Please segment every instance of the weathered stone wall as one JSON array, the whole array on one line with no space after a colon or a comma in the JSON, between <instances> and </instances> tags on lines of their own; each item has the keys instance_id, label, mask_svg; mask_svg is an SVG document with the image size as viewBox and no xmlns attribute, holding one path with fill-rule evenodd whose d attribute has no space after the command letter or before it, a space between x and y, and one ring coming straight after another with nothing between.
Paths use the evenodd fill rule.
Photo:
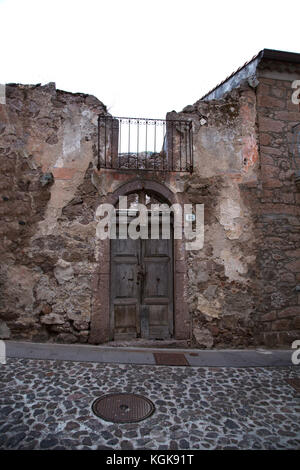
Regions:
<instances>
[{"instance_id":1,"label":"weathered stone wall","mask_svg":"<svg viewBox=\"0 0 300 470\"><path fill-rule=\"evenodd\" d=\"M95 223L91 206L95 206L96 188L92 185L90 175L91 167L95 164L97 136L97 114L106 112L104 105L92 96L63 92L56 89L54 83L44 86L6 85L6 104L0 105L1 161L1 298L0 331L2 338L10 337L38 340L76 341L85 342L88 336L91 302L91 274L95 266L94 245L95 228L90 226Z\"/></svg>"},{"instance_id":2,"label":"weathered stone wall","mask_svg":"<svg viewBox=\"0 0 300 470\"><path fill-rule=\"evenodd\" d=\"M260 236L258 247L258 282L259 292L255 322L258 342L273 347L283 344L290 346L293 340L300 338L300 297L296 287L300 285L300 194L297 190L294 181L294 169L292 165L292 127L300 122L299 105L293 104L291 97L293 91L292 82L300 77L300 64L281 63L270 61L263 61L260 66L258 72L257 105L261 171L260 176L261 184L259 193L258 220L257 226L259 230Z\"/></svg>"},{"instance_id":3,"label":"weathered stone wall","mask_svg":"<svg viewBox=\"0 0 300 470\"><path fill-rule=\"evenodd\" d=\"M246 84L230 93L220 100L208 102L199 101L192 106L188 106L180 116L194 120L194 172L192 176L186 176L184 189L188 202L204 204L205 230L204 246L202 250L188 253L189 276L189 304L192 321L192 333L193 345L201 347L242 347L254 345L255 283L256 257L255 216L254 209L258 176L258 153L256 131L256 92Z\"/></svg>"},{"instance_id":4,"label":"weathered stone wall","mask_svg":"<svg viewBox=\"0 0 300 470\"><path fill-rule=\"evenodd\" d=\"M15 338L39 341L94 342L91 321L96 318L96 325L103 312L100 306L109 301L109 291L101 292L102 276L109 278L109 249L97 239L95 211L99 204L106 201L127 182L148 180L161 183L172 192L174 202L204 204L205 236L203 250L179 253L181 295L188 304L189 321L183 316L190 329L190 344L199 347L213 347L290 346L292 340L300 337L300 309L298 288L300 281L299 197L293 179L294 171L291 165L291 127L300 121L299 108L291 103L291 82L300 75L298 66L262 61L257 71L257 80L246 81L218 100L200 101L178 113L169 113L167 118L193 121L194 155L194 173L154 172L147 174L133 170L97 170L97 114L106 114L105 106L93 96L58 91L53 84L42 86L10 85L6 87L6 105L0 105L1 205L1 281L0 338Z\"/></svg>"}]
</instances>

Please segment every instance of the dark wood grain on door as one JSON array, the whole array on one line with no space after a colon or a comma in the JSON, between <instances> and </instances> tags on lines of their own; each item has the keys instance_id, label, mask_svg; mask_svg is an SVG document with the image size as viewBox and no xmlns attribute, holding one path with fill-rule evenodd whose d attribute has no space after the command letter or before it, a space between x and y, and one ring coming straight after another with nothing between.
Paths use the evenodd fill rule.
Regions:
<instances>
[{"instance_id":1,"label":"dark wood grain on door","mask_svg":"<svg viewBox=\"0 0 300 470\"><path fill-rule=\"evenodd\" d=\"M151 339L166 339L173 336L173 246L172 239L163 239L160 229L160 238L155 240L150 239L126 240L117 239L111 241L111 339L131 339L139 337Z\"/></svg>"}]
</instances>

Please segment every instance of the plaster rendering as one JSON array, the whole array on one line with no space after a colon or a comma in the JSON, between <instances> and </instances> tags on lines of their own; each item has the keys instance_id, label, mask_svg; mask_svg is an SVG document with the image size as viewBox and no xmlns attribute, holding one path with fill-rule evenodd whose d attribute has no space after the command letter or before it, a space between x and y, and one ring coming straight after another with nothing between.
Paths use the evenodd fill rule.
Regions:
<instances>
[{"instance_id":1,"label":"plaster rendering","mask_svg":"<svg viewBox=\"0 0 300 470\"><path fill-rule=\"evenodd\" d=\"M111 118L104 104L93 96L57 90L54 83L35 85L9 84L5 86L5 99L0 101L1 203L1 285L0 338L22 339L43 342L82 343L100 344L115 341L117 310L112 316L112 260L110 242L98 239L96 211L100 204L116 204L120 195L142 195L175 204L204 204L204 244L202 250L185 250L185 240L174 240L169 258L173 269L164 303L172 309L170 329L159 323L164 307L155 303L150 293L144 316L153 315L153 342L165 335L164 339L174 346L213 348L279 347L290 345L300 334L300 301L297 287L300 281L299 193L294 182L295 171L291 153L293 127L300 122L299 105L292 102L292 83L300 74L300 54L270 52L262 54L206 96L178 113L174 111L167 114L167 127L171 121L188 122L192 131L193 167L175 172L176 167L144 171L129 164L120 169L99 167L99 149L104 148L111 137L111 153L118 147L111 134L99 135L99 116ZM131 341L139 341L140 306L135 312L127 306L122 314L128 323L117 328L126 335L130 329ZM177 125L174 139L175 159L183 134ZM157 156L164 159L171 132L169 127L164 151L151 155L152 162ZM153 276L158 293L165 276ZM130 281L139 283L134 274Z\"/></svg>"}]
</instances>

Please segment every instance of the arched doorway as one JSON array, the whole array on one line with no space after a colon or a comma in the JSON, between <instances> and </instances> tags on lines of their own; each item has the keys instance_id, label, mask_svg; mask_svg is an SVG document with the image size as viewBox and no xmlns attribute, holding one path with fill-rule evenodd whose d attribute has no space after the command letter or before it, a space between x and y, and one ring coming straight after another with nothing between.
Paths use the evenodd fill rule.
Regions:
<instances>
[{"instance_id":1,"label":"arched doorway","mask_svg":"<svg viewBox=\"0 0 300 470\"><path fill-rule=\"evenodd\" d=\"M96 344L107 342L114 337L115 322L111 315L112 309L113 288L112 283L112 266L111 257L112 253L111 240L107 239L101 241L99 248L99 260L98 267L93 277L93 289L92 308L91 327L89 343ZM172 320L168 314L170 325L168 334L177 340L186 340L190 338L190 320L187 299L187 265L185 247L185 240L172 240L172 261L169 262L172 269L170 275L172 279L170 280L172 293L167 293L173 298L173 307L168 301L168 311L172 311ZM153 180L142 179L127 182L121 185L112 193L102 200L103 203L108 203L116 206L119 200L119 196L128 196L144 192L143 198L147 195L158 200L160 202L167 202L169 206L176 203L183 204L182 196L173 192L164 185ZM132 312L127 314L131 317L131 326L133 326L133 318L137 317ZM157 274L157 278L153 277L154 281L160 283L161 281L161 276ZM156 310L159 317L159 308L157 307L152 309L152 311ZM142 314L138 321L143 321L143 312ZM135 278L128 274L130 280ZM133 328L131 333L135 334Z\"/></svg>"},{"instance_id":2,"label":"arched doorway","mask_svg":"<svg viewBox=\"0 0 300 470\"><path fill-rule=\"evenodd\" d=\"M111 240L110 249L110 340L127 340L139 338L158 340L169 339L173 337L174 326L173 305L173 232L171 215L166 209L164 214L157 208L168 208L167 200L145 189L129 194L126 199L126 209L116 208L115 228L116 238ZM146 224L143 228L143 235L136 239L126 236L132 223L136 221L138 210L140 204L147 208L145 215ZM127 215L124 221L124 210Z\"/></svg>"}]
</instances>

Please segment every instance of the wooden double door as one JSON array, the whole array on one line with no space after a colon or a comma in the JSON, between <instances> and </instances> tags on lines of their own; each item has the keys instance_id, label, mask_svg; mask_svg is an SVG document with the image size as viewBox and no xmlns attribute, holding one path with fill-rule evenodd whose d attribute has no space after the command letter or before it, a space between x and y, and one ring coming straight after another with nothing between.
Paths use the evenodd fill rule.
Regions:
<instances>
[{"instance_id":1,"label":"wooden double door","mask_svg":"<svg viewBox=\"0 0 300 470\"><path fill-rule=\"evenodd\" d=\"M111 315L110 324L111 338L116 340L140 338L159 339L165 339L173 337L173 243L172 236L168 239L163 239L159 229L159 239L118 239L111 240Z\"/></svg>"}]
</instances>

